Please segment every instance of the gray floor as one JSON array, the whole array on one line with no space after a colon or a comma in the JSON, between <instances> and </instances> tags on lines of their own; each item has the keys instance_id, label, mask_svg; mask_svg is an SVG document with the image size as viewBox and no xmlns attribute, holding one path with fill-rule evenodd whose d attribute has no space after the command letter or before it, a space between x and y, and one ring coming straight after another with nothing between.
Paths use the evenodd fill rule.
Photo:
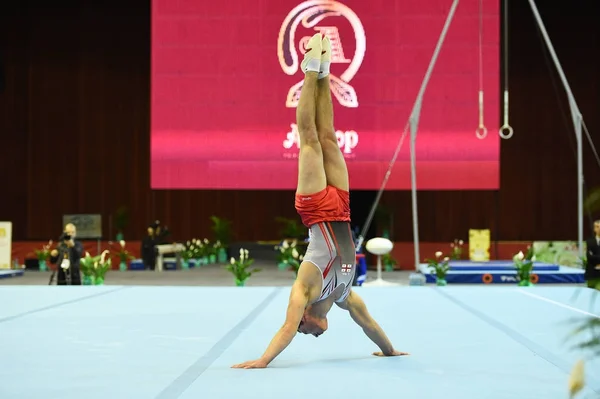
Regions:
<instances>
[{"instance_id":1,"label":"gray floor","mask_svg":"<svg viewBox=\"0 0 600 399\"><path fill-rule=\"evenodd\" d=\"M166 286L234 286L234 277L220 265L210 265L184 271L166 271L161 273L150 271L112 271L107 274L104 285ZM251 277L247 282L247 286L291 286L295 277L293 272L279 269L271 264L256 264L262 270ZM27 271L22 277L4 278L0 280L0 285L47 285L51 274L50 272ZM407 286L410 272L399 271L397 272L383 272L383 279ZM376 271L369 271L367 282L376 278Z\"/></svg>"}]
</instances>

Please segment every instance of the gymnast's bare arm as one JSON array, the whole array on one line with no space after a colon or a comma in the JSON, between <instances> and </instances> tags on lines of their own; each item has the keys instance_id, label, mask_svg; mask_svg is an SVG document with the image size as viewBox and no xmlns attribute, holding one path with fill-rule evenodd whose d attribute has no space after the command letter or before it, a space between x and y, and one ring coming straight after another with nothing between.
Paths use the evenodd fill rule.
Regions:
<instances>
[{"instance_id":1,"label":"gymnast's bare arm","mask_svg":"<svg viewBox=\"0 0 600 399\"><path fill-rule=\"evenodd\" d=\"M289 345L295 336L309 299L309 290L307 285L299 278L293 283L286 315L286 319L283 325L278 331L270 343L263 355L258 359L253 361L249 361L231 366L234 368L242 368L246 369L259 368L264 368Z\"/></svg>"},{"instance_id":2,"label":"gymnast's bare arm","mask_svg":"<svg viewBox=\"0 0 600 399\"><path fill-rule=\"evenodd\" d=\"M365 333L381 350L380 352L374 352L373 355L378 356L399 356L408 355L408 353L396 351L385 333L375 320L370 315L362 298L353 291L350 291L350 293L344 302L338 303L339 307L348 311L352 319L362 328Z\"/></svg>"}]
</instances>

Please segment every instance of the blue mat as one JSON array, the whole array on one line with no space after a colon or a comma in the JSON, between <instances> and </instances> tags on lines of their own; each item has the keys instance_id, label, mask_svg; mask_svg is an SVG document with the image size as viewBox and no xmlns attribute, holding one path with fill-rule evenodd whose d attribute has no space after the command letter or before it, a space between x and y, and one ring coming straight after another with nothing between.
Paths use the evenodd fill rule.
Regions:
<instances>
[{"instance_id":1,"label":"blue mat","mask_svg":"<svg viewBox=\"0 0 600 399\"><path fill-rule=\"evenodd\" d=\"M494 271L514 271L514 264L512 261L504 260L493 260L495 261L483 262L461 261L450 261L449 264L450 270L455 271L487 271L485 272ZM533 267L533 271L559 271L560 266L556 264L548 264L546 263L534 262Z\"/></svg>"},{"instance_id":2,"label":"blue mat","mask_svg":"<svg viewBox=\"0 0 600 399\"><path fill-rule=\"evenodd\" d=\"M24 270L14 270L10 269L12 270L0 270L0 279L4 278L17 277L21 276L24 274Z\"/></svg>"},{"instance_id":3,"label":"blue mat","mask_svg":"<svg viewBox=\"0 0 600 399\"><path fill-rule=\"evenodd\" d=\"M230 365L260 356L281 324L286 310L290 288L116 287L0 286L0 328L2 332L0 343L0 397L36 399L123 398L131 399L204 398L279 398L304 399L316 396L336 398L411 398L562 399L567 397L568 373L581 355L564 342L574 328L573 319L600 314L600 303L591 309L592 289L567 287L537 287L530 289L511 287L443 287L357 288L372 314L399 350L410 351L411 357L379 358L370 355L376 348L343 310L334 306L329 317L329 331L321 337L298 335L289 347L265 370L235 370ZM588 385L579 397L590 397L600 392L600 363L597 359L586 364Z\"/></svg>"},{"instance_id":4,"label":"blue mat","mask_svg":"<svg viewBox=\"0 0 600 399\"><path fill-rule=\"evenodd\" d=\"M518 282L515 268L503 270L493 270L495 269L479 270L476 266L475 270L451 270L447 273L446 280L449 284L515 284ZM581 284L585 282L584 277L584 273L583 269L562 266L558 266L558 270L554 271L535 269L533 271L532 276L537 284ZM436 279L435 275L431 273L430 267L426 264L421 264L418 269L425 275L427 283L435 283Z\"/></svg>"}]
</instances>

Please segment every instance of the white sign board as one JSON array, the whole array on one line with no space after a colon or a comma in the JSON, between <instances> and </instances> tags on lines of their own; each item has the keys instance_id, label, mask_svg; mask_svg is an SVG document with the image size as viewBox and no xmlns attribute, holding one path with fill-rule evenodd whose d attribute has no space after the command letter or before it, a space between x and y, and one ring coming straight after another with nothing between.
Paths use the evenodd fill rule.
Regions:
<instances>
[{"instance_id":1,"label":"white sign board","mask_svg":"<svg viewBox=\"0 0 600 399\"><path fill-rule=\"evenodd\" d=\"M12 222L0 222L0 269L11 269L12 244Z\"/></svg>"}]
</instances>

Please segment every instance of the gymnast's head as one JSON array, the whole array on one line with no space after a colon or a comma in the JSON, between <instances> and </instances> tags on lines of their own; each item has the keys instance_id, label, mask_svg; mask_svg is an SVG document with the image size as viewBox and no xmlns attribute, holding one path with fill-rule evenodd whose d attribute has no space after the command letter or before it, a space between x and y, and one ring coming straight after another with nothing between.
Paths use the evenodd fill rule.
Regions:
<instances>
[{"instance_id":1,"label":"gymnast's head","mask_svg":"<svg viewBox=\"0 0 600 399\"><path fill-rule=\"evenodd\" d=\"M298 332L305 334L309 334L317 337L324 333L328 327L327 317L316 316L312 310L312 305L306 308L303 316L298 327Z\"/></svg>"}]
</instances>

